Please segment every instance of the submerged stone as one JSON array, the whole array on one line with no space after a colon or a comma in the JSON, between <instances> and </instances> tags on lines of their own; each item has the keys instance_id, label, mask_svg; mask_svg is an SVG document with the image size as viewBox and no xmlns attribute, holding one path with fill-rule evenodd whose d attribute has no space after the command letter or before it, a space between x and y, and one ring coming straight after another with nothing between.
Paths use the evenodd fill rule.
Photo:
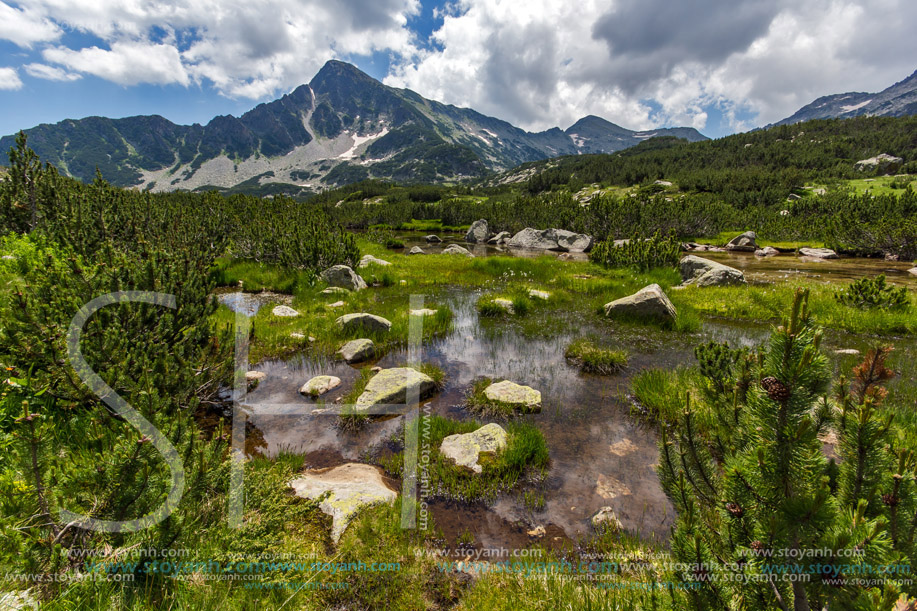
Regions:
<instances>
[{"instance_id":1,"label":"submerged stone","mask_svg":"<svg viewBox=\"0 0 917 611\"><path fill-rule=\"evenodd\" d=\"M456 434L448 436L444 439L440 447L440 451L446 458L450 459L458 466L467 468L476 473L482 473L482 467L478 462L481 453L496 454L504 449L507 444L507 433L502 427L495 423L490 423L470 433L464 434Z\"/></svg>"},{"instance_id":2,"label":"submerged stone","mask_svg":"<svg viewBox=\"0 0 917 611\"><path fill-rule=\"evenodd\" d=\"M319 505L320 511L332 517L332 540L337 543L347 526L363 509L380 504L392 504L397 497L397 493L386 486L379 469L374 466L356 463L349 463L334 468L310 472L291 481L290 485L297 496L308 499L318 499L327 493L331 493Z\"/></svg>"},{"instance_id":3,"label":"submerged stone","mask_svg":"<svg viewBox=\"0 0 917 611\"><path fill-rule=\"evenodd\" d=\"M434 392L436 387L433 379L421 372L409 367L398 367L400 368L383 369L370 379L361 395L357 399L354 412L359 413L378 405L406 404L409 393L421 400L427 398Z\"/></svg>"},{"instance_id":4,"label":"submerged stone","mask_svg":"<svg viewBox=\"0 0 917 611\"><path fill-rule=\"evenodd\" d=\"M429 235L425 236L425 240L429 243L438 243L442 242L442 240L439 236L431 234L432 235ZM417 248L419 247L414 247Z\"/></svg>"}]
</instances>

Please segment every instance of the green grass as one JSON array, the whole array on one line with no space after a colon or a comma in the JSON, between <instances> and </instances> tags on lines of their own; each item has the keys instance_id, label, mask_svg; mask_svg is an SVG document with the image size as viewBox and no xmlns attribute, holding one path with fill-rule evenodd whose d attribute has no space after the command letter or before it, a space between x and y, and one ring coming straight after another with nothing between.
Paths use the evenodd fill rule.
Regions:
<instances>
[{"instance_id":1,"label":"green grass","mask_svg":"<svg viewBox=\"0 0 917 611\"><path fill-rule=\"evenodd\" d=\"M888 176L880 176L869 178L845 180L839 183L838 188L845 188L853 190L858 195L862 195L868 193L875 196L892 194L899 195L903 192L905 186L909 184L913 190L917 185L917 176L911 175L907 175L902 177Z\"/></svg>"},{"instance_id":2,"label":"green grass","mask_svg":"<svg viewBox=\"0 0 917 611\"><path fill-rule=\"evenodd\" d=\"M342 407L342 411L338 417L338 425L341 430L351 432L357 431L361 429L369 422L370 416L359 413L355 413L347 407ZM343 396L341 402L341 406L350 406L354 405L359 397L364 391L366 386L374 374L370 366L366 366L360 369L360 376L355 382L350 392Z\"/></svg>"},{"instance_id":3,"label":"green grass","mask_svg":"<svg viewBox=\"0 0 917 611\"><path fill-rule=\"evenodd\" d=\"M794 291L798 285L810 288L809 307L816 323L825 327L855 333L885 335L917 335L917 317L906 311L861 310L840 303L834 298L835 291L831 286L804 282L764 286L710 287L701 288L693 286L680 290L672 297L675 303L688 305L699 313L727 318L763 321L779 320L785 315L787 303L792 303Z\"/></svg>"},{"instance_id":4,"label":"green grass","mask_svg":"<svg viewBox=\"0 0 917 611\"><path fill-rule=\"evenodd\" d=\"M585 338L580 338L571 343L565 351L565 357L586 372L607 375L615 373L626 367L628 360L627 352L622 350L613 350L600 347L592 340Z\"/></svg>"},{"instance_id":5,"label":"green grass","mask_svg":"<svg viewBox=\"0 0 917 611\"><path fill-rule=\"evenodd\" d=\"M780 249L817 248L825 247L824 241L810 240L788 241L780 241L770 240L760 236L756 240L757 245L762 248L768 246ZM718 234L711 236L695 236L683 238L682 242L710 243L716 245L723 246L731 240L749 229L735 229L723 231Z\"/></svg>"},{"instance_id":6,"label":"green grass","mask_svg":"<svg viewBox=\"0 0 917 611\"><path fill-rule=\"evenodd\" d=\"M216 282L217 286L240 287L247 292L258 292L267 290L280 293L291 294L308 289L315 281L315 275L309 272L295 270L278 265L264 264L248 261L240 261L223 258L218 260L211 273L211 278Z\"/></svg>"},{"instance_id":7,"label":"green grass","mask_svg":"<svg viewBox=\"0 0 917 611\"><path fill-rule=\"evenodd\" d=\"M483 469L480 475L458 466L439 452L440 444L449 435L471 433L483 425L475 421L455 421L435 415L429 416L424 415L420 424L421 444L432 449L427 473L430 478L430 488L433 497L459 500L468 502L475 501L493 502L499 494L511 491L523 480L543 477L549 462L548 449L543 435L532 423L514 422L504 426L507 432L507 447L495 456L483 455L478 459ZM396 477L401 477L404 462L403 453L399 452L381 461L383 468Z\"/></svg>"},{"instance_id":8,"label":"green grass","mask_svg":"<svg viewBox=\"0 0 917 611\"><path fill-rule=\"evenodd\" d=\"M696 369L680 368L674 370L658 369L643 370L632 378L630 389L633 396L639 404L643 416L649 420L665 424L677 422L686 406L686 393L694 389L696 384L698 374Z\"/></svg>"}]
</instances>

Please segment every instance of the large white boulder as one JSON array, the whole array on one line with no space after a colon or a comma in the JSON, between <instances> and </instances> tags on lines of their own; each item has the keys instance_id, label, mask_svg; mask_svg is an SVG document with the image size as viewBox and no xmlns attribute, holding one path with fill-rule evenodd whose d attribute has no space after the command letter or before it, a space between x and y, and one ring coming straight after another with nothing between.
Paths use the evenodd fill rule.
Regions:
<instances>
[{"instance_id":1,"label":"large white boulder","mask_svg":"<svg viewBox=\"0 0 917 611\"><path fill-rule=\"evenodd\" d=\"M711 260L691 255L687 255L680 260L679 268L684 284L693 284L700 287L739 285L746 283L744 273L739 270Z\"/></svg>"},{"instance_id":2,"label":"large white boulder","mask_svg":"<svg viewBox=\"0 0 917 611\"><path fill-rule=\"evenodd\" d=\"M490 232L487 220L481 219L472 223L465 236L465 241L471 243L486 243L490 236Z\"/></svg>"}]
</instances>

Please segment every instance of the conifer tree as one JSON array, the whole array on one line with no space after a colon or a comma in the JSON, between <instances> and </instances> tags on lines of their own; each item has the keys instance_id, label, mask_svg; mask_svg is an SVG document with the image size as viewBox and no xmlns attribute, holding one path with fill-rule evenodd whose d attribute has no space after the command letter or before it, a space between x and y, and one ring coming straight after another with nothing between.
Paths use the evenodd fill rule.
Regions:
<instances>
[{"instance_id":1,"label":"conifer tree","mask_svg":"<svg viewBox=\"0 0 917 611\"><path fill-rule=\"evenodd\" d=\"M883 391L877 385L889 377L881 360L862 366L850 401L863 406L844 410L845 443L839 498L833 495L826 473L828 465L818 437L828 424L831 406L826 397L831 381L826 358L819 350L821 334L809 317L807 291L797 291L790 316L772 334L759 358L737 417L736 428L720 452L712 452L716 436L697 426L699 408L690 402L674 430L663 433L659 470L664 486L680 515L673 533L672 553L687 567L683 574L694 609L776 609L791 610L889 608L899 594L893 585L862 587L847 575L891 562L898 557L875 498L883 481L879 469L882 436L887 427L882 420L857 428ZM862 451L858 443L870 446L859 469L849 456Z\"/></svg>"}]
</instances>

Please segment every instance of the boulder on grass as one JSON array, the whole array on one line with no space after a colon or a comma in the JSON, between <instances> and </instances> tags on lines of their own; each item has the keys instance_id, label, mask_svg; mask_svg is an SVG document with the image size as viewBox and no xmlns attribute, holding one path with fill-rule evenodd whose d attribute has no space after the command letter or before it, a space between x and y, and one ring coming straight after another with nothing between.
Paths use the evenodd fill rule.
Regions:
<instances>
[{"instance_id":1,"label":"boulder on grass","mask_svg":"<svg viewBox=\"0 0 917 611\"><path fill-rule=\"evenodd\" d=\"M320 375L312 378L305 383L300 389L300 393L306 395L313 397L319 396L341 385L341 379L335 376L324 375Z\"/></svg>"},{"instance_id":2,"label":"boulder on grass","mask_svg":"<svg viewBox=\"0 0 917 611\"><path fill-rule=\"evenodd\" d=\"M358 265L359 268L364 268L370 265L389 266L392 264L387 261L374 257L373 255L367 254L362 257Z\"/></svg>"},{"instance_id":3,"label":"boulder on grass","mask_svg":"<svg viewBox=\"0 0 917 611\"><path fill-rule=\"evenodd\" d=\"M490 423L470 433L464 434L456 434L448 436L441 443L440 452L447 458L452 460L457 466L466 468L476 473L482 473L482 467L478 461L481 454L488 454L495 455L506 447L508 437L506 431L496 423Z\"/></svg>"},{"instance_id":4,"label":"boulder on grass","mask_svg":"<svg viewBox=\"0 0 917 611\"><path fill-rule=\"evenodd\" d=\"M427 398L435 392L436 386L432 378L421 372L409 367L400 367L381 370L371 378L365 387L363 392L357 399L354 409L355 413L365 412L376 405L405 404L410 393L421 400Z\"/></svg>"},{"instance_id":5,"label":"boulder on grass","mask_svg":"<svg viewBox=\"0 0 917 611\"><path fill-rule=\"evenodd\" d=\"M284 305L277 305L272 310L272 315L279 317L295 317L299 316L299 312L292 308L288 306Z\"/></svg>"},{"instance_id":6,"label":"boulder on grass","mask_svg":"<svg viewBox=\"0 0 917 611\"><path fill-rule=\"evenodd\" d=\"M471 243L486 243L490 235L489 227L487 220L481 219L472 223L465 236L465 241Z\"/></svg>"},{"instance_id":7,"label":"boulder on grass","mask_svg":"<svg viewBox=\"0 0 917 611\"><path fill-rule=\"evenodd\" d=\"M369 339L363 338L352 340L344 344L336 353L341 359L350 364L357 363L372 359L375 355L375 347L373 341Z\"/></svg>"},{"instance_id":8,"label":"boulder on grass","mask_svg":"<svg viewBox=\"0 0 917 611\"><path fill-rule=\"evenodd\" d=\"M352 331L358 329L362 329L372 331L386 332L390 330L392 323L386 319L382 317L367 313L350 313L342 316L336 319L335 324L345 331Z\"/></svg>"},{"instance_id":9,"label":"boulder on grass","mask_svg":"<svg viewBox=\"0 0 917 611\"><path fill-rule=\"evenodd\" d=\"M386 485L378 468L370 465L349 463L337 467L310 472L293 480L290 484L297 496L308 499L317 499L330 492L318 507L322 512L332 517L332 540L337 543L347 526L360 511L366 508L381 504L392 504L398 495Z\"/></svg>"},{"instance_id":10,"label":"boulder on grass","mask_svg":"<svg viewBox=\"0 0 917 611\"><path fill-rule=\"evenodd\" d=\"M679 269L685 285L692 284L700 287L740 285L746 283L744 273L739 270L708 259L701 258L694 255L687 255L679 262Z\"/></svg>"},{"instance_id":11,"label":"boulder on grass","mask_svg":"<svg viewBox=\"0 0 917 611\"><path fill-rule=\"evenodd\" d=\"M674 306L658 284L652 284L629 296L618 299L605 305L604 309L606 317L624 316L638 318L648 318L666 321L675 319L677 312Z\"/></svg>"},{"instance_id":12,"label":"boulder on grass","mask_svg":"<svg viewBox=\"0 0 917 611\"><path fill-rule=\"evenodd\" d=\"M322 280L331 286L335 286L347 289L353 291L367 288L365 281L348 266L344 265L335 265L323 271L320 276Z\"/></svg>"},{"instance_id":13,"label":"boulder on grass","mask_svg":"<svg viewBox=\"0 0 917 611\"><path fill-rule=\"evenodd\" d=\"M838 257L837 253L831 249L823 248L800 248L798 252L802 256L811 257L821 259L837 259Z\"/></svg>"},{"instance_id":14,"label":"boulder on grass","mask_svg":"<svg viewBox=\"0 0 917 611\"><path fill-rule=\"evenodd\" d=\"M726 251L752 252L757 251L756 237L756 233L752 231L748 231L735 237L726 244Z\"/></svg>"},{"instance_id":15,"label":"boulder on grass","mask_svg":"<svg viewBox=\"0 0 917 611\"><path fill-rule=\"evenodd\" d=\"M855 165L855 169L862 171L870 171L874 170L882 174L894 172L898 170L903 162L902 158L883 153L871 158L858 161Z\"/></svg>"}]
</instances>

